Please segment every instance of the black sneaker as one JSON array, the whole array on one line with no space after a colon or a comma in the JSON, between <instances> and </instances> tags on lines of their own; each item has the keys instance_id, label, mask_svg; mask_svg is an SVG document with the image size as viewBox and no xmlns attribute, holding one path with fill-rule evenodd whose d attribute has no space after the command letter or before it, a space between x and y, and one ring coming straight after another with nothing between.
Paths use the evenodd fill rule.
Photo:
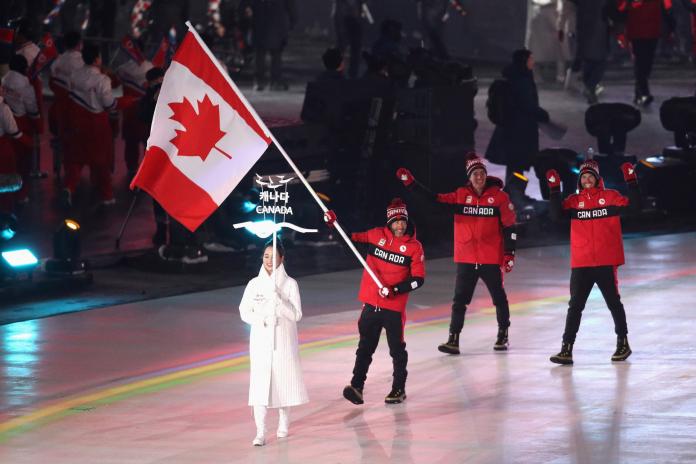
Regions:
<instances>
[{"instance_id":1,"label":"black sneaker","mask_svg":"<svg viewBox=\"0 0 696 464\"><path fill-rule=\"evenodd\" d=\"M185 264L200 264L208 262L208 256L201 247L197 246L185 246L183 254L181 261Z\"/></svg>"},{"instance_id":2,"label":"black sneaker","mask_svg":"<svg viewBox=\"0 0 696 464\"><path fill-rule=\"evenodd\" d=\"M450 333L447 342L443 343L438 346L438 350L443 353L456 355L460 354L459 343L459 333Z\"/></svg>"},{"instance_id":3,"label":"black sneaker","mask_svg":"<svg viewBox=\"0 0 696 464\"><path fill-rule=\"evenodd\" d=\"M400 388L393 388L389 394L385 398L385 404L398 404L402 402L406 399L406 394L404 390Z\"/></svg>"},{"instance_id":4,"label":"black sneaker","mask_svg":"<svg viewBox=\"0 0 696 464\"><path fill-rule=\"evenodd\" d=\"M167 224L160 222L156 222L156 230L152 237L152 242L155 247L159 247L167 242Z\"/></svg>"},{"instance_id":5,"label":"black sneaker","mask_svg":"<svg viewBox=\"0 0 696 464\"><path fill-rule=\"evenodd\" d=\"M627 337L617 337L617 345L616 350L612 356L611 361L624 361L633 353L628 343Z\"/></svg>"},{"instance_id":6,"label":"black sneaker","mask_svg":"<svg viewBox=\"0 0 696 464\"><path fill-rule=\"evenodd\" d=\"M562 346L561 351L557 354L551 357L550 356L550 361L557 364L569 365L573 364L573 360L572 355L573 344L563 343Z\"/></svg>"},{"instance_id":7,"label":"black sneaker","mask_svg":"<svg viewBox=\"0 0 696 464\"><path fill-rule=\"evenodd\" d=\"M363 398L363 394L362 389L359 389L351 385L347 385L343 391L343 397L349 401L354 404L359 405L364 403Z\"/></svg>"},{"instance_id":8,"label":"black sneaker","mask_svg":"<svg viewBox=\"0 0 696 464\"><path fill-rule=\"evenodd\" d=\"M270 89L273 91L288 91L289 89L289 85L287 82L283 81L275 81L271 83Z\"/></svg>"},{"instance_id":9,"label":"black sneaker","mask_svg":"<svg viewBox=\"0 0 696 464\"><path fill-rule=\"evenodd\" d=\"M506 351L509 345L508 334L508 328L504 329L499 329L496 340L494 346L494 350L499 351Z\"/></svg>"}]
</instances>

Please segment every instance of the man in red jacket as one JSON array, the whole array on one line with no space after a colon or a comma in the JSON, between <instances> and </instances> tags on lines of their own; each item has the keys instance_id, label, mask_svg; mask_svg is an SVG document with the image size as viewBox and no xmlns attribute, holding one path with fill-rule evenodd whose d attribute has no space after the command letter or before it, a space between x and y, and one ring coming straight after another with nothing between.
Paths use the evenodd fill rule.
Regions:
<instances>
[{"instance_id":1,"label":"man in red jacket","mask_svg":"<svg viewBox=\"0 0 696 464\"><path fill-rule=\"evenodd\" d=\"M409 170L400 167L396 175L406 186L436 202L448 205L455 216L454 227L454 260L457 265L457 271L448 341L438 346L439 351L449 354L460 354L459 338L464 322L466 310L471 301L477 281L480 277L487 286L496 309L498 332L494 346L494 350L505 351L508 347L508 328L510 324L509 305L503 285L503 270L508 273L513 269L516 238L514 208L508 195L502 190L503 184L500 179L487 175L486 167L482 158L472 154L465 165L469 183L453 192L434 195L415 179Z\"/></svg>"},{"instance_id":2,"label":"man in red jacket","mask_svg":"<svg viewBox=\"0 0 696 464\"><path fill-rule=\"evenodd\" d=\"M597 163L588 159L581 166L577 193L569 196L561 204L559 175L555 170L549 170L546 175L550 191L550 203L552 219L557 220L562 209L569 212L571 220L571 258L570 299L561 351L549 359L556 364L573 364L572 349L580 324L583 309L595 282L600 289L614 321L617 345L611 361L624 361L632 354L627 338L627 327L625 311L620 299L617 283L617 267L625 263L619 211L630 204L633 209L640 209L640 194L634 167L629 163L624 163L621 167L625 179L628 184L630 200L614 190L604 188Z\"/></svg>"},{"instance_id":3,"label":"man in red jacket","mask_svg":"<svg viewBox=\"0 0 696 464\"><path fill-rule=\"evenodd\" d=\"M672 34L675 27L675 22L672 16L672 0L618 0L618 10L626 16L626 37L631 43L631 47L634 58L635 92L634 102L636 105L647 106L653 101L648 82L651 72L658 41L663 32L662 28L663 20L668 27L668 34Z\"/></svg>"},{"instance_id":4,"label":"man in red jacket","mask_svg":"<svg viewBox=\"0 0 696 464\"><path fill-rule=\"evenodd\" d=\"M363 404L363 389L372 357L377 347L382 329L385 329L389 349L393 362L393 383L391 392L385 397L385 404L397 404L406 399L405 385L407 374L407 364L408 356L404 339L405 310L410 292L423 286L425 276L424 255L422 246L409 226L406 205L400 198L394 198L387 208L387 221L386 226L374 228L364 232L352 233L351 240L369 245L368 255L366 261L383 285L381 290L365 270L363 274L358 299L363 303L362 312L358 324L360 337L351 382L343 389L343 396L349 401L355 404ZM329 210L325 215L325 220L330 226L336 219L334 212Z\"/></svg>"}]
</instances>

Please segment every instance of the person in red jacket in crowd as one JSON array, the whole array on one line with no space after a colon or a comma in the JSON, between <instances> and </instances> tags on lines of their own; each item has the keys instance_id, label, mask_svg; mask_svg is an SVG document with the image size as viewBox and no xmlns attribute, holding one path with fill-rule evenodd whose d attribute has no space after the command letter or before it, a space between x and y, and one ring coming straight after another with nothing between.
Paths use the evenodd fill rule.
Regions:
<instances>
[{"instance_id":1,"label":"person in red jacket in crowd","mask_svg":"<svg viewBox=\"0 0 696 464\"><path fill-rule=\"evenodd\" d=\"M570 298L561 350L549 360L559 364L573 364L572 351L584 307L594 284L598 286L612 315L617 337L617 346L611 361L625 361L632 352L627 339L627 325L625 311L620 299L617 278L617 268L625 262L619 211L629 206L635 210L640 210L640 194L633 164L624 163L621 168L629 189L629 198L625 197L617 191L605 188L596 161L588 160L581 165L578 184L578 193L569 196L561 202L559 175L554 169L545 173L550 191L550 204L552 220L559 220L562 209L570 213L571 229L570 233L571 261Z\"/></svg>"},{"instance_id":2,"label":"person in red jacket in crowd","mask_svg":"<svg viewBox=\"0 0 696 464\"><path fill-rule=\"evenodd\" d=\"M27 147L32 147L32 138L25 134L19 129L11 109L4 101L4 90L0 86L0 174L13 174L17 173L16 152L17 147L21 144ZM0 212L12 213L14 209L13 195L0 195Z\"/></svg>"},{"instance_id":3,"label":"person in red jacket in crowd","mask_svg":"<svg viewBox=\"0 0 696 464\"><path fill-rule=\"evenodd\" d=\"M692 46L691 51L692 57L692 61L696 60L696 0L682 0L682 4L683 4L686 10L690 12L690 28L692 36Z\"/></svg>"},{"instance_id":4,"label":"person in red jacket in crowd","mask_svg":"<svg viewBox=\"0 0 696 464\"><path fill-rule=\"evenodd\" d=\"M635 93L634 101L635 105L648 106L654 99L650 92L648 80L650 76L658 41L663 33L662 26L664 20L668 27L667 34L672 34L675 27L675 22L672 16L672 0L618 0L618 10L626 16L626 38L630 41L634 59Z\"/></svg>"},{"instance_id":5,"label":"person in red jacket in crowd","mask_svg":"<svg viewBox=\"0 0 696 464\"><path fill-rule=\"evenodd\" d=\"M409 224L406 204L399 198L395 198L387 205L387 226L377 227L364 232L353 233L350 238L356 242L369 244L369 249L366 262L384 286L380 289L367 272L363 273L358 299L364 304L358 323L360 337L351 382L343 390L343 397L355 404L363 404L363 389L372 357L377 347L382 329L385 329L389 349L393 362L393 379L392 390L385 398L386 404L397 404L406 399L405 385L406 381L408 356L404 339L405 311L410 292L419 288L424 284L425 274L424 255L423 248ZM329 209L323 217L330 227L335 221L337 216Z\"/></svg>"},{"instance_id":6,"label":"person in red jacket in crowd","mask_svg":"<svg viewBox=\"0 0 696 464\"><path fill-rule=\"evenodd\" d=\"M65 32L63 39L64 52L59 55L51 65L50 72L49 86L54 95L53 101L48 111L48 124L52 137L50 142L53 153L53 170L56 177L60 177L63 162L65 146L65 133L69 133L71 120L67 116L70 104L69 92L70 88L70 78L73 72L84 66L81 50L82 46L82 38L80 32L74 31Z\"/></svg>"},{"instance_id":7,"label":"person in red jacket in crowd","mask_svg":"<svg viewBox=\"0 0 696 464\"><path fill-rule=\"evenodd\" d=\"M28 64L23 55L16 54L10 58L9 66L10 70L2 79L2 86L4 90L5 101L12 111L19 129L33 141L34 135L40 133L41 119L34 89L27 75ZM22 176L23 184L17 195L17 202L23 204L29 202L28 193L29 180L32 166L33 144L25 144L17 141L15 148L17 171Z\"/></svg>"},{"instance_id":8,"label":"person in red jacket in crowd","mask_svg":"<svg viewBox=\"0 0 696 464\"><path fill-rule=\"evenodd\" d=\"M101 57L98 46L91 44L84 44L82 51L84 66L73 71L70 77L69 105L68 109L70 124L65 137L65 186L61 200L64 206L69 207L80 179L82 167L89 165L92 180L99 192L102 205L110 205L115 203L111 174L113 159L112 129L108 115L130 100L125 96L118 100L113 96L111 79L101 69Z\"/></svg>"},{"instance_id":9,"label":"person in red jacket in crowd","mask_svg":"<svg viewBox=\"0 0 696 464\"><path fill-rule=\"evenodd\" d=\"M139 105L133 105L123 110L121 134L124 141L124 156L129 179L134 176L138 168L140 160L140 146L146 144L148 128L144 126L139 116ZM139 63L133 60L129 60L117 68L116 72L123 86L123 94L139 100L145 96L147 85L146 73L154 66L148 59Z\"/></svg>"},{"instance_id":10,"label":"person in red jacket in crowd","mask_svg":"<svg viewBox=\"0 0 696 464\"><path fill-rule=\"evenodd\" d=\"M503 283L503 271L509 272L513 269L516 239L514 207L508 195L502 190L503 182L496 177L488 176L484 160L475 154L470 154L466 163L467 184L450 193L433 194L417 181L408 169L399 168L396 175L406 187L436 202L447 205L454 214L454 260L457 265L457 271L448 340L437 348L440 352L451 354L460 354L459 339L464 323L467 307L471 302L476 284L479 278L483 280L489 291L496 309L498 328L494 349L498 351L508 350L508 328L510 324L509 306Z\"/></svg>"}]
</instances>

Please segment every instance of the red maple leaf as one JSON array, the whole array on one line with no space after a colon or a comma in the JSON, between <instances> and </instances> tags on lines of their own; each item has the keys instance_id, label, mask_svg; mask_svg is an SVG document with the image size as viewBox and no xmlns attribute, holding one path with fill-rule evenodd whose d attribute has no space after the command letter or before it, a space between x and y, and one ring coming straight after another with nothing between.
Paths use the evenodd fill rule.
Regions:
<instances>
[{"instance_id":1,"label":"red maple leaf","mask_svg":"<svg viewBox=\"0 0 696 464\"><path fill-rule=\"evenodd\" d=\"M170 118L183 126L184 130L176 129L176 135L170 142L178 148L178 156L198 156L204 161L214 148L228 158L233 158L215 145L227 134L220 129L219 105L214 105L206 94L204 99L198 103L198 109L197 113L189 100L185 96L182 102L168 103L174 113Z\"/></svg>"}]
</instances>

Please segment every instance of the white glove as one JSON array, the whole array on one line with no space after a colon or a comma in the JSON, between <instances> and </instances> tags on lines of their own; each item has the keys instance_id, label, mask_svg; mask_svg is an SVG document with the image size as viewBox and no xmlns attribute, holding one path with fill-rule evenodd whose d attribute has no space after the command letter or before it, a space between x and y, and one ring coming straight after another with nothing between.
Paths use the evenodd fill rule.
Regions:
<instances>
[{"instance_id":1,"label":"white glove","mask_svg":"<svg viewBox=\"0 0 696 464\"><path fill-rule=\"evenodd\" d=\"M269 315L264 318L263 322L265 327L275 327L277 324L277 317L274 315Z\"/></svg>"}]
</instances>

